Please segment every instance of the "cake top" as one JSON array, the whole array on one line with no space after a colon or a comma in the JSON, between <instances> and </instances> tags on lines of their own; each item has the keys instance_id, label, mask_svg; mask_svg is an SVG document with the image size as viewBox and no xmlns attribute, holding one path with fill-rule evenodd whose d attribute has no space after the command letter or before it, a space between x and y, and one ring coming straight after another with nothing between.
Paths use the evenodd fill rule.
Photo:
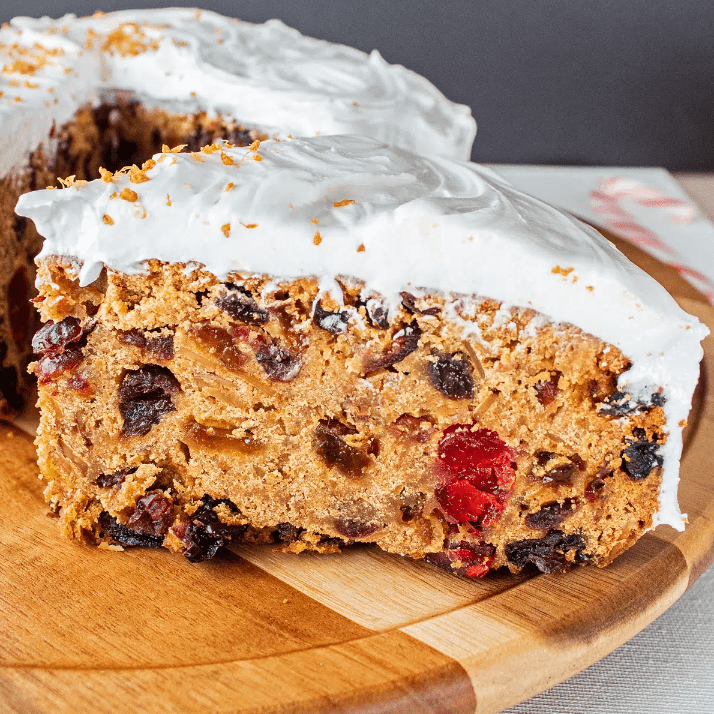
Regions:
<instances>
[{"instance_id":1,"label":"cake top","mask_svg":"<svg viewBox=\"0 0 714 714\"><path fill-rule=\"evenodd\" d=\"M376 50L369 55L356 49L306 37L275 19L262 24L243 22L206 11L174 8L149 10L131 10L80 18L70 14L59 19L18 17L0 29L0 151L4 169L21 165L29 152L46 139L53 125L61 126L86 102L97 104L121 90L146 104L186 113L202 111L231 117L247 126L278 136L344 133L363 133L415 151L427 144L432 151L457 158L469 158L476 127L468 107L450 102L425 78L401 66L387 64Z\"/></svg>"},{"instance_id":2,"label":"cake top","mask_svg":"<svg viewBox=\"0 0 714 714\"><path fill-rule=\"evenodd\" d=\"M272 275L276 280L315 275L336 300L342 300L334 278L343 275L364 281L366 291L381 294L390 306L400 304L400 291L437 290L463 305L474 295L496 299L508 306L533 308L554 322L570 323L618 347L634 364L620 379L619 388L646 402L661 387L665 392L668 423L676 425L687 416L697 378L706 328L682 310L658 283L631 263L600 234L574 218L515 189L491 171L471 163L421 156L359 136L331 136L258 143L247 149L215 144L193 154L162 152L144 165L85 184L24 194L16 211L32 219L46 240L40 258L69 255L79 263L82 285L96 280L103 266L128 273L140 272L146 259L201 265L222 279L234 272ZM665 447L666 474L661 521L682 525L676 502L677 463L682 430L673 429ZM465 323L475 340L478 336L474 323Z\"/></svg>"}]
</instances>

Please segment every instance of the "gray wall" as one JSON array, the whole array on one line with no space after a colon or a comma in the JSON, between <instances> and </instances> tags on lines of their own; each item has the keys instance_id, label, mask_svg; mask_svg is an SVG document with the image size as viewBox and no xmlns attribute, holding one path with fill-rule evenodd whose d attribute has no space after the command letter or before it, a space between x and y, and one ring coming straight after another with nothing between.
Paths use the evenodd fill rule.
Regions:
<instances>
[{"instance_id":1,"label":"gray wall","mask_svg":"<svg viewBox=\"0 0 714 714\"><path fill-rule=\"evenodd\" d=\"M436 3L423 0L202 0L203 7L254 22L276 16L307 34L369 50L377 47L388 61L406 65L431 79L450 99L471 105L479 127L473 158L485 162L631 165L662 165L671 169L714 169L714 0L442 0ZM100 4L103 10L147 6L194 5L199 2L111 0L0 0L0 22L18 14L57 16L69 11L88 15Z\"/></svg>"}]
</instances>

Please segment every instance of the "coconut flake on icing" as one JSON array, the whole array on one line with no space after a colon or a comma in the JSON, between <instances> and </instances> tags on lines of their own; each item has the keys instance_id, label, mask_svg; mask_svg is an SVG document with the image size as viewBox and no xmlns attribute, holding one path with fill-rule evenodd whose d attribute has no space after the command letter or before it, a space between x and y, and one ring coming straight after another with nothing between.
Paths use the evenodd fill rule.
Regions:
<instances>
[{"instance_id":1,"label":"coconut flake on icing","mask_svg":"<svg viewBox=\"0 0 714 714\"><path fill-rule=\"evenodd\" d=\"M86 101L98 105L102 97L118 90L130 93L147 105L183 112L203 111L212 116L219 114L275 136L360 133L416 151L423 147L446 156L469 158L476 127L468 107L450 102L427 79L399 65L388 65L376 50L369 55L349 47L307 37L276 19L260 24L237 21L212 12L172 8L149 10L131 10L80 18L70 14L58 19L17 17L0 30L0 144L3 174L24 163L28 154L47 139L53 125L62 126Z\"/></svg>"},{"instance_id":2,"label":"coconut flake on icing","mask_svg":"<svg viewBox=\"0 0 714 714\"><path fill-rule=\"evenodd\" d=\"M34 192L20 197L17 212L32 219L46 240L40 257L71 256L81 264L80 277L85 285L103 266L126 273L140 272L149 258L174 263L199 262L222 280L234 271L269 275L276 280L314 275L326 290L340 274L365 281L365 291L382 294L388 305L398 305L401 290L436 290L457 301L470 294L496 299L506 306L533 308L554 322L571 323L620 349L634 364L617 382L620 389L648 402L652 392L663 387L669 436L662 450L665 464L657 522L683 527L676 497L682 428L678 425L687 417L698 376L705 327L683 311L657 282L631 263L601 235L578 220L513 188L495 173L471 163L424 157L362 137L333 136L262 142L257 152L242 148L222 148L235 162L227 166L216 149L196 157L189 154L155 155L156 165L146 173L150 180L130 187L138 194L135 204L111 196L130 186L129 176L116 174L112 183L96 180L84 186ZM110 215L114 225L105 224L103 215ZM318 225L322 241L313 240ZM222 228L231 224L228 238Z\"/></svg>"}]
</instances>

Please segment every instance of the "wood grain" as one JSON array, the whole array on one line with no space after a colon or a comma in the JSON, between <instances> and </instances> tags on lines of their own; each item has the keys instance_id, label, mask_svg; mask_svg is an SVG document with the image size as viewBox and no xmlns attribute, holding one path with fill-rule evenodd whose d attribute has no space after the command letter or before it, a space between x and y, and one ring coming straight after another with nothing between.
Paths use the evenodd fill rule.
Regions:
<instances>
[{"instance_id":1,"label":"wood grain","mask_svg":"<svg viewBox=\"0 0 714 714\"><path fill-rule=\"evenodd\" d=\"M429 566L362 547L334 556L290 556L267 548L240 546L224 561L193 565L171 553L135 549L116 554L61 539L42 499L31 437L12 425L0 425L0 711L27 714L180 712L184 714L352 714L363 713L492 714L538 693L586 667L633 636L672 604L714 559L714 467L710 456L714 435L714 344L707 338L703 373L686 436L679 501L690 519L684 534L663 526L648 534L606 569L579 568L565 574L545 576L495 574L475 583L458 579ZM625 244L625 253L656 276L687 309L714 328L714 310L672 270ZM31 429L31 412L23 424Z\"/></svg>"}]
</instances>

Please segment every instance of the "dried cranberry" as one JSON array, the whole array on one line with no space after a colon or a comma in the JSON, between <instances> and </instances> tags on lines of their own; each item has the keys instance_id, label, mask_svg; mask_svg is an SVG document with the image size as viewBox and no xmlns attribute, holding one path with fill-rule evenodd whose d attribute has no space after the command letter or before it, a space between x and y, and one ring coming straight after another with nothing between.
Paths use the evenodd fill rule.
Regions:
<instances>
[{"instance_id":1,"label":"dried cranberry","mask_svg":"<svg viewBox=\"0 0 714 714\"><path fill-rule=\"evenodd\" d=\"M102 531L114 541L126 546L161 547L163 543L163 536L148 535L136 532L119 523L116 519L106 512L102 512L99 517L98 521Z\"/></svg>"},{"instance_id":2,"label":"dried cranberry","mask_svg":"<svg viewBox=\"0 0 714 714\"><path fill-rule=\"evenodd\" d=\"M395 334L390 348L384 354L374 357L366 357L363 364L363 370L365 375L370 374L380 369L388 368L400 362L417 349L422 332L417 322L413 321Z\"/></svg>"},{"instance_id":3,"label":"dried cranberry","mask_svg":"<svg viewBox=\"0 0 714 714\"><path fill-rule=\"evenodd\" d=\"M496 550L494 546L485 542L473 543L466 541L445 542L445 551L426 555L426 560L449 572L471 578L480 578L485 576L492 566Z\"/></svg>"},{"instance_id":4,"label":"dried cranberry","mask_svg":"<svg viewBox=\"0 0 714 714\"><path fill-rule=\"evenodd\" d=\"M35 366L34 371L40 383L47 383L55 379L65 372L74 369L84 360L84 356L81 345L68 345L63 352L54 356L48 354L41 359Z\"/></svg>"},{"instance_id":5,"label":"dried cranberry","mask_svg":"<svg viewBox=\"0 0 714 714\"><path fill-rule=\"evenodd\" d=\"M645 430L641 428L634 428L633 433L634 440L622 453L622 469L632 480L641 480L647 478L654 469L662 466L663 458L659 451L659 445L656 440L648 441Z\"/></svg>"},{"instance_id":6,"label":"dried cranberry","mask_svg":"<svg viewBox=\"0 0 714 714\"><path fill-rule=\"evenodd\" d=\"M367 537L378 530L378 525L371 523L365 523L356 520L340 519L335 522L335 529L342 535L351 540Z\"/></svg>"},{"instance_id":7,"label":"dried cranberry","mask_svg":"<svg viewBox=\"0 0 714 714\"><path fill-rule=\"evenodd\" d=\"M126 477L131 474L136 472L137 468L131 468L122 470L109 474L102 474L96 477L94 483L100 487L108 487L119 488L123 483Z\"/></svg>"},{"instance_id":8,"label":"dried cranberry","mask_svg":"<svg viewBox=\"0 0 714 714\"><path fill-rule=\"evenodd\" d=\"M174 339L172 335L164 336L151 336L147 337L147 332L137 328L118 333L118 338L122 343L137 347L143 350L150 352L155 358L163 361L173 359L174 357Z\"/></svg>"},{"instance_id":9,"label":"dried cranberry","mask_svg":"<svg viewBox=\"0 0 714 714\"><path fill-rule=\"evenodd\" d=\"M124 420L122 431L123 437L147 435L154 425L158 424L164 415L176 410L170 395L180 390L179 382L167 368L158 365L148 364L137 370L128 372L123 378L119 391L119 410Z\"/></svg>"},{"instance_id":10,"label":"dried cranberry","mask_svg":"<svg viewBox=\"0 0 714 714\"><path fill-rule=\"evenodd\" d=\"M553 530L541 539L528 539L510 543L505 546L505 554L509 561L519 568L525 567L529 563L533 563L542 573L552 573L561 571L567 568L568 564L564 554L571 550L576 550L576 560L586 546L584 539L579 534L567 534L558 530ZM581 559L586 554L581 554Z\"/></svg>"},{"instance_id":11,"label":"dried cranberry","mask_svg":"<svg viewBox=\"0 0 714 714\"><path fill-rule=\"evenodd\" d=\"M436 389L452 399L472 399L474 394L473 366L468 358L461 352L453 353L436 353L436 359L428 364L428 373L431 383Z\"/></svg>"},{"instance_id":12,"label":"dried cranberry","mask_svg":"<svg viewBox=\"0 0 714 714\"><path fill-rule=\"evenodd\" d=\"M314 310L312 320L314 324L320 328L329 332L334 335L338 335L347 330L349 314L345 311L331 312L324 309L320 301L316 302Z\"/></svg>"},{"instance_id":13,"label":"dried cranberry","mask_svg":"<svg viewBox=\"0 0 714 714\"><path fill-rule=\"evenodd\" d=\"M75 317L70 316L57 323L49 323L40 328L34 336L32 340L32 346L35 354L42 354L52 356L60 355L65 349L68 344L79 341L83 334L80 321Z\"/></svg>"},{"instance_id":14,"label":"dried cranberry","mask_svg":"<svg viewBox=\"0 0 714 714\"><path fill-rule=\"evenodd\" d=\"M492 525L500 515L510 494L511 488L515 475L515 467L511 458L511 451L495 432L484 429L473 430L467 425L454 425L446 430L439 443L437 469L444 479L444 484L435 490L435 496L448 517L457 522L475 522L485 526Z\"/></svg>"},{"instance_id":15,"label":"dried cranberry","mask_svg":"<svg viewBox=\"0 0 714 714\"><path fill-rule=\"evenodd\" d=\"M149 493L138 499L134 510L126 524L130 530L144 535L157 536L164 534L173 522L174 514L173 501L159 493Z\"/></svg>"},{"instance_id":16,"label":"dried cranberry","mask_svg":"<svg viewBox=\"0 0 714 714\"><path fill-rule=\"evenodd\" d=\"M225 312L231 317L246 324L253 325L259 325L267 323L270 318L269 312L265 309L260 307L252 296L251 292L244 287L235 285L231 283L224 284L229 291L224 292L215 299L215 303L217 307Z\"/></svg>"},{"instance_id":17,"label":"dried cranberry","mask_svg":"<svg viewBox=\"0 0 714 714\"><path fill-rule=\"evenodd\" d=\"M556 371L553 372L548 380L537 382L534 387L538 401L544 406L551 404L557 397L560 392L558 385L559 381L562 376L562 372Z\"/></svg>"},{"instance_id":18,"label":"dried cranberry","mask_svg":"<svg viewBox=\"0 0 714 714\"><path fill-rule=\"evenodd\" d=\"M334 420L320 420L316 429L313 445L318 454L328 466L335 468L342 474L351 478L361 478L372 462L367 453L361 449L347 444L340 436L341 429L335 425Z\"/></svg>"},{"instance_id":19,"label":"dried cranberry","mask_svg":"<svg viewBox=\"0 0 714 714\"><path fill-rule=\"evenodd\" d=\"M571 499L565 499L564 503L553 502L543 505L538 512L526 515L525 522L526 527L536 530L548 530L559 526L572 512L574 508L574 501Z\"/></svg>"}]
</instances>

